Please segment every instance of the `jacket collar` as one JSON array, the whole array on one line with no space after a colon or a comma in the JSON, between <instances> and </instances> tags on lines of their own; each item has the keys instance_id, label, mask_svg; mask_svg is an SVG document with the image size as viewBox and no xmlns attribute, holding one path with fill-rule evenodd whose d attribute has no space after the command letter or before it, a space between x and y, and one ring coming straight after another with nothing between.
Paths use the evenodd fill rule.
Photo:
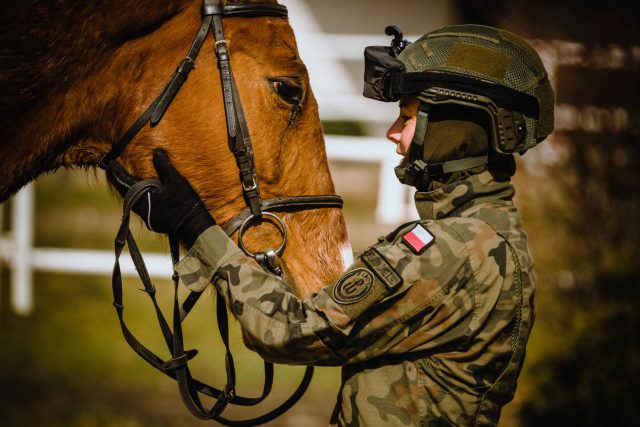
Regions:
<instances>
[{"instance_id":1,"label":"jacket collar","mask_svg":"<svg viewBox=\"0 0 640 427\"><path fill-rule=\"evenodd\" d=\"M416 192L415 197L416 206L421 219L425 220L432 219L440 219L452 216L467 216L471 213L464 213L471 207L485 203L504 205L511 205L515 190L509 181L497 182L489 172L485 171L462 180L454 182L435 190L427 192Z\"/></svg>"}]
</instances>

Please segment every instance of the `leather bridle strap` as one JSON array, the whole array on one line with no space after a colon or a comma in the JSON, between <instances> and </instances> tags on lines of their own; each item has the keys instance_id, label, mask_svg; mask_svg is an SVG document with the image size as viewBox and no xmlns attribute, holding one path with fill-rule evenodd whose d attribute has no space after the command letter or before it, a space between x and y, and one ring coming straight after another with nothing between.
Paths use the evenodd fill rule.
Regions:
<instances>
[{"instance_id":1,"label":"leather bridle strap","mask_svg":"<svg viewBox=\"0 0 640 427\"><path fill-rule=\"evenodd\" d=\"M170 104L195 65L195 61L205 40L211 26L211 17L204 17L200 29L197 34L188 53L178 66L176 70L161 93L125 133L112 147L109 153L100 160L99 165L102 169L108 169L111 162L118 158L127 146L149 122L152 128L159 123Z\"/></svg>"},{"instance_id":2,"label":"leather bridle strap","mask_svg":"<svg viewBox=\"0 0 640 427\"><path fill-rule=\"evenodd\" d=\"M119 157L127 146L144 127L148 122L153 128L158 124L179 90L194 67L196 59L211 28L214 14L227 17L261 17L266 16L287 17L288 13L285 6L274 4L232 4L221 6L219 1L204 0L202 23L189 51L178 67L161 93L113 146L108 154L100 160L99 165L102 169L107 169L110 163Z\"/></svg>"},{"instance_id":3,"label":"leather bridle strap","mask_svg":"<svg viewBox=\"0 0 640 427\"><path fill-rule=\"evenodd\" d=\"M190 377L187 362L190 358L189 353L182 348L182 339L175 339L173 350L174 359L186 361L176 369L178 383L183 401L192 414L201 419L212 419L224 425L234 427L247 427L261 425L277 418L288 410L299 401L306 391L313 377L313 367L306 367L304 376L298 387L287 400L271 411L258 417L247 420L231 420L220 415L229 403L247 406L257 405L265 399L270 392L273 381L273 363L264 362L265 372L265 381L261 397L251 399L239 397L235 393L235 368L229 344L227 308L223 296L218 292L216 298L216 315L221 338L226 349L225 358L225 366L227 374L227 383L212 408L208 410L204 409L194 386L196 382ZM177 297L178 279L174 276L175 291L174 296L174 331L181 331L181 313ZM178 256L178 245L175 239L171 244L172 259L176 260Z\"/></svg>"},{"instance_id":4,"label":"leather bridle strap","mask_svg":"<svg viewBox=\"0 0 640 427\"><path fill-rule=\"evenodd\" d=\"M114 303L126 341L139 355L155 368L176 380L174 361L164 361L139 342L128 328L124 320L124 310L121 273L119 260L125 246L128 245L131 257L144 287L144 292L148 294L152 301L163 336L168 348L172 350L174 336L156 301L156 290L149 276L146 266L136 243L129 230L130 213L133 205L150 189L160 187L160 182L156 180L142 181L131 187L124 200L123 215L121 224L115 240L115 260L112 278L112 287L114 298ZM216 399L221 395L222 391L194 380L194 385L200 392ZM242 405L254 405L257 399L240 397L232 403ZM197 354L196 350L188 352L189 360ZM272 385L267 384L263 393L265 397Z\"/></svg>"},{"instance_id":5,"label":"leather bridle strap","mask_svg":"<svg viewBox=\"0 0 640 427\"><path fill-rule=\"evenodd\" d=\"M264 200L261 203L261 209L265 211L286 212L293 212L303 210L309 210L327 208L343 208L343 199L339 196L329 195L323 196L294 196ZM250 208L245 208L233 218L223 225L223 229L227 235L231 235L237 231L245 220L252 215Z\"/></svg>"},{"instance_id":6,"label":"leather bridle strap","mask_svg":"<svg viewBox=\"0 0 640 427\"><path fill-rule=\"evenodd\" d=\"M125 339L132 349L153 367L177 381L184 402L193 414L202 419L212 419L222 424L237 427L246 427L263 424L276 418L285 412L301 398L311 381L313 369L307 368L302 381L292 396L277 408L264 415L253 419L239 421L227 419L220 415L229 403L244 406L253 406L263 401L271 391L273 380L273 364L265 362L265 380L261 396L254 398L241 397L235 394L235 371L229 345L227 310L222 295L217 295L217 320L221 337L226 349L225 362L227 374L227 383L223 390L208 385L193 378L188 367L188 362L197 355L197 350L185 350L183 346L182 325L183 317L179 308L178 293L179 279L177 273L173 276L174 290L173 333L158 305L156 298L156 291L138 247L129 230L130 215L133 205L151 189L158 188L161 184L156 179L137 182L125 196L122 221L115 240L115 260L112 281L114 303ZM152 301L163 336L172 356L170 360L164 360L151 351L138 340L126 325L124 318L124 307L122 281L119 259L127 244L133 263L144 286L144 290ZM201 393L218 400L210 410L204 409L197 393ZM170 237L170 244L173 261L177 263L178 253L178 241Z\"/></svg>"},{"instance_id":7,"label":"leather bridle strap","mask_svg":"<svg viewBox=\"0 0 640 427\"><path fill-rule=\"evenodd\" d=\"M231 150L236 160L244 198L253 215L261 215L260 198L252 144L245 116L231 68L227 42L225 38L222 20L224 15L213 13L213 30L215 41L215 49L218 60L227 126L227 131ZM205 0L205 9L208 1Z\"/></svg>"},{"instance_id":8,"label":"leather bridle strap","mask_svg":"<svg viewBox=\"0 0 640 427\"><path fill-rule=\"evenodd\" d=\"M187 363L197 354L197 350L184 350L181 324L202 293L191 293L181 307L178 298L179 279L177 273L173 276L174 290L173 331L169 326L156 301L155 290L138 247L129 230L130 211L135 203L148 191L160 185L157 180L139 182L133 186L125 197L122 223L115 241L115 261L112 282L114 302L125 340L140 356L155 368L177 381L183 401L192 414L201 419L212 419L227 426L246 427L262 424L271 421L286 411L298 401L306 390L312 378L313 368L307 367L302 382L290 397L280 406L264 415L250 420L238 421L226 419L220 415L228 404L250 406L262 402L270 392L273 382L273 365L265 361L265 380L262 393L258 398L246 398L235 394L235 368L229 345L227 310L221 294L217 299L217 318L219 329L226 351L225 360L227 383L222 391L192 378ZM259 17L264 16L287 17L287 9L282 4L236 3L224 5L218 0L204 0L202 24L186 57L182 60L163 91L115 144L110 151L100 162L101 167L108 170L112 164L147 123L153 126L157 125L194 66L196 58L209 32L213 28L221 78L229 143L240 172L240 179L247 208L226 224L224 228L228 235L235 233L249 218L261 218L263 214L274 216L265 210L288 212L311 209L342 207L342 199L336 195L286 197L277 199L261 201L250 134L229 61L228 48L222 25L222 17ZM119 260L125 245L129 246L130 253L146 292L151 298L162 333L172 358L165 361L140 343L125 324L121 273ZM199 392L218 400L211 409L205 409L199 397ZM170 247L174 265L178 260L178 241L170 235Z\"/></svg>"}]
</instances>

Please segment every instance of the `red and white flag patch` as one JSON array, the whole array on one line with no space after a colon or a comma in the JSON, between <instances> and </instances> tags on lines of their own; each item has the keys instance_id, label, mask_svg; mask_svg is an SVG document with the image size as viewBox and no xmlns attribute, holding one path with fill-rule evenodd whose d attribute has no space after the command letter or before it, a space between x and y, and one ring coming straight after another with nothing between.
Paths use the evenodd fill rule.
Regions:
<instances>
[{"instance_id":1,"label":"red and white flag patch","mask_svg":"<svg viewBox=\"0 0 640 427\"><path fill-rule=\"evenodd\" d=\"M435 238L429 231L420 224L417 224L409 233L405 234L402 238L402 242L406 244L413 252L417 254L421 254L430 244L434 242Z\"/></svg>"}]
</instances>

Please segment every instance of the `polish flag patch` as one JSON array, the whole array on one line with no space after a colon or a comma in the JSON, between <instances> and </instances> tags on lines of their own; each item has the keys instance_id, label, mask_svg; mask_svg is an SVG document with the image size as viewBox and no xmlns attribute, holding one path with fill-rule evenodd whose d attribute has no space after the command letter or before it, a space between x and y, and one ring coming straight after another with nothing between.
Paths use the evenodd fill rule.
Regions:
<instances>
[{"instance_id":1,"label":"polish flag patch","mask_svg":"<svg viewBox=\"0 0 640 427\"><path fill-rule=\"evenodd\" d=\"M405 234L402 238L402 242L406 244L413 252L417 254L421 254L428 246L434 242L435 238L428 230L418 223L409 233Z\"/></svg>"}]
</instances>

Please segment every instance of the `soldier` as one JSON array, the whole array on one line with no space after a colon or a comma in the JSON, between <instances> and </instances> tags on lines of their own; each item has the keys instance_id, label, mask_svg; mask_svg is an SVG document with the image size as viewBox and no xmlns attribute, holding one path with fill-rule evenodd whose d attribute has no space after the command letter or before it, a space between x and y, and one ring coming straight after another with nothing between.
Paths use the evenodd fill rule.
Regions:
<instances>
[{"instance_id":1,"label":"soldier","mask_svg":"<svg viewBox=\"0 0 640 427\"><path fill-rule=\"evenodd\" d=\"M191 248L175 267L187 287L198 292L213 282L243 329L246 343L268 361L292 364L343 366L343 381L339 397L337 423L347 426L470 426L496 426L503 406L513 398L534 316L533 262L519 215L513 203L514 189L509 180L515 172L514 153L522 154L543 140L553 129L554 95L540 57L525 41L510 32L478 25L461 25L434 30L410 45L396 27L387 28L396 37L391 47L366 48L365 96L382 101L400 101L400 115L387 134L404 158L396 172L401 182L418 188L415 198L420 220L405 224L363 252L339 280L303 300L292 294L280 278L266 272L234 244L209 215L195 192L171 165L163 151L154 152L154 164L165 187L149 195L154 210L149 211L146 197L135 208L155 231L179 235ZM120 168L115 173L120 182L133 180Z\"/></svg>"}]
</instances>

